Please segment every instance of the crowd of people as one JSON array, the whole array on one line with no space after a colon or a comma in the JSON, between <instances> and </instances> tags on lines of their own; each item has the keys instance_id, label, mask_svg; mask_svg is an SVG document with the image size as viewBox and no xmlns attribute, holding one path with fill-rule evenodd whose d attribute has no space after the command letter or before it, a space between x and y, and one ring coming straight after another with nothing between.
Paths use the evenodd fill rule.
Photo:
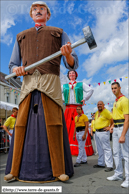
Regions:
<instances>
[{"instance_id":1,"label":"crowd of people","mask_svg":"<svg viewBox=\"0 0 129 194\"><path fill-rule=\"evenodd\" d=\"M120 185L123 187L129 188L129 101L121 92L121 88L119 83L118 82L114 82L111 84L111 88L113 93L116 97L116 99L114 103L113 108L111 112L107 110L104 106L104 105L103 101L99 101L97 104L98 110L95 114L94 112L93 115L91 126L91 134L94 138L96 153L97 154L98 152L98 164L97 164L92 167L97 168L105 168L105 163L107 167L105 170L106 172L113 171L113 159L114 157L115 167L115 172L113 176L109 177L107 177L107 180L112 181L124 180L124 182ZM112 134L113 142L113 154L112 152L110 144L110 134ZM123 170L122 159L124 160L125 180L123 178Z\"/></svg>"},{"instance_id":2,"label":"crowd of people","mask_svg":"<svg viewBox=\"0 0 129 194\"><path fill-rule=\"evenodd\" d=\"M75 52L71 48L71 44L67 35L61 28L46 26L46 23L49 19L51 15L50 9L45 2L39 1L32 3L29 14L35 23L35 26L18 34L15 43L13 51L9 65L10 73L15 72L17 76L24 76L21 91L20 104L9 151L4 181L9 181L13 179L26 182L49 182L58 180L63 181L67 181L74 173L72 159L72 155L77 155L77 159L74 167L78 167L82 164L87 164L87 156L94 153L88 129L88 118L84 113L82 107L85 103L93 94L93 89L84 83L76 81L77 75L76 69L78 68L78 58ZM125 162L125 181L120 185L123 187L129 187L129 140L129 125L128 121L129 117L128 100L121 92L121 88L118 82L111 83L112 92L117 97L113 107L112 115L105 107L103 101L100 100L97 104L98 111L94 115L94 119L91 126L91 135L93 135L96 145L95 153L98 154L98 163L93 166L95 168L103 168L108 167L104 170L108 172L113 170L113 157L115 162L115 175L106 178L111 181L123 180L122 154ZM25 73L24 67L40 60L60 50L61 50L62 55L65 66L69 70L68 75L70 82L61 87L59 78L61 57L58 57ZM113 133L113 156L110 144L110 133ZM66 107L65 113L63 113L63 109L62 94L63 94ZM5 129L11 137L11 132L6 130L7 125L5 122ZM21 67L21 59L23 64Z\"/></svg>"}]
</instances>

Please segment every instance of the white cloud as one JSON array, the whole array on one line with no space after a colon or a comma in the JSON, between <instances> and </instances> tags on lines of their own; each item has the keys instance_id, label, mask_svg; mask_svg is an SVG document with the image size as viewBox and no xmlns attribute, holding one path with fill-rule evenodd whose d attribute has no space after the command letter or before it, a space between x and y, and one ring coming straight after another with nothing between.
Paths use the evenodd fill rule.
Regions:
<instances>
[{"instance_id":1,"label":"white cloud","mask_svg":"<svg viewBox=\"0 0 129 194\"><path fill-rule=\"evenodd\" d=\"M82 9L96 16L96 24L92 26L91 27L94 36L98 46L95 49L91 50L89 48L86 44L82 45L76 49L79 51L79 56L89 54L88 58L83 62L83 66L86 72L88 77L95 75L101 68L107 65L111 65L115 63L120 62L123 60L127 60L128 58L128 23L126 7L126 1L94 1L94 3L93 3L89 1L88 4ZM77 35L72 35L72 39L76 39Z\"/></svg>"},{"instance_id":2,"label":"white cloud","mask_svg":"<svg viewBox=\"0 0 129 194\"><path fill-rule=\"evenodd\" d=\"M72 25L70 26L73 27L75 30L78 26L82 26L83 20L83 19L77 16L73 15L72 20L70 20L69 19L68 24ZM76 36L78 35L73 35Z\"/></svg>"},{"instance_id":3,"label":"white cloud","mask_svg":"<svg viewBox=\"0 0 129 194\"><path fill-rule=\"evenodd\" d=\"M116 38L111 38L109 42L107 43L106 41L103 45L103 49L102 47L87 59L83 64L83 65L86 70L88 74L86 75L90 76L94 75L96 72L97 71L106 64L107 64L111 65L112 63L117 62L124 60L127 60L128 56L128 44L127 40L128 38L127 27L125 28L123 28L123 33L122 33ZM116 34L118 34L117 31ZM124 33L125 32L127 33Z\"/></svg>"},{"instance_id":4,"label":"white cloud","mask_svg":"<svg viewBox=\"0 0 129 194\"><path fill-rule=\"evenodd\" d=\"M11 32L9 30L11 27L16 25L16 21L20 20L19 19L19 16L24 14L29 13L29 9L30 9L31 2L25 1L1 1L1 42L2 42L8 45L12 43L13 38L13 34L11 34Z\"/></svg>"},{"instance_id":5,"label":"white cloud","mask_svg":"<svg viewBox=\"0 0 129 194\"><path fill-rule=\"evenodd\" d=\"M92 78L88 79L84 79L81 81L87 84L87 85L91 84Z\"/></svg>"},{"instance_id":6,"label":"white cloud","mask_svg":"<svg viewBox=\"0 0 129 194\"><path fill-rule=\"evenodd\" d=\"M70 34L69 36L71 43L73 43L77 41L82 38L84 37L81 35L81 33L77 35L73 34Z\"/></svg>"},{"instance_id":7,"label":"white cloud","mask_svg":"<svg viewBox=\"0 0 129 194\"><path fill-rule=\"evenodd\" d=\"M64 75L61 71L60 74L60 79L61 85L65 84L69 82L69 80L66 75Z\"/></svg>"},{"instance_id":8,"label":"white cloud","mask_svg":"<svg viewBox=\"0 0 129 194\"><path fill-rule=\"evenodd\" d=\"M60 70L63 74L67 72L65 71L67 70L65 66L61 64L60 66Z\"/></svg>"},{"instance_id":9,"label":"white cloud","mask_svg":"<svg viewBox=\"0 0 129 194\"><path fill-rule=\"evenodd\" d=\"M5 36L1 38L1 42L7 44L8 46L12 43L13 39L13 35L9 34L6 35L5 33Z\"/></svg>"},{"instance_id":10,"label":"white cloud","mask_svg":"<svg viewBox=\"0 0 129 194\"><path fill-rule=\"evenodd\" d=\"M109 68L106 73L107 74L109 75L110 79L114 79L116 76L120 78L123 78L123 75L127 75L126 76L128 75L128 71L129 63L125 63L127 64L122 64L112 67Z\"/></svg>"},{"instance_id":11,"label":"white cloud","mask_svg":"<svg viewBox=\"0 0 129 194\"><path fill-rule=\"evenodd\" d=\"M68 9L68 13L71 14L73 13L74 7L75 4L72 2L70 3L69 4Z\"/></svg>"},{"instance_id":12,"label":"white cloud","mask_svg":"<svg viewBox=\"0 0 129 194\"><path fill-rule=\"evenodd\" d=\"M14 21L9 18L8 19L6 18L5 20L1 22L1 34L2 36L7 33L7 29L8 29L15 25Z\"/></svg>"},{"instance_id":13,"label":"white cloud","mask_svg":"<svg viewBox=\"0 0 129 194\"><path fill-rule=\"evenodd\" d=\"M8 45L10 45L11 44L13 39L13 35L10 33L11 34L7 34L7 30L13 26L15 26L14 20L9 18L9 19L6 18L5 20L1 22L1 42L6 43Z\"/></svg>"}]
</instances>

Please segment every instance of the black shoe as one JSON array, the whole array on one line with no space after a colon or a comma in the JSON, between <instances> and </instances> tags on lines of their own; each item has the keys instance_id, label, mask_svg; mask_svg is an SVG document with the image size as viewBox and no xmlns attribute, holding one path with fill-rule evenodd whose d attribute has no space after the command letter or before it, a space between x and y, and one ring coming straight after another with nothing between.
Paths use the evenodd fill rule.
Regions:
<instances>
[{"instance_id":1,"label":"black shoe","mask_svg":"<svg viewBox=\"0 0 129 194\"><path fill-rule=\"evenodd\" d=\"M81 164L87 164L87 160L86 162L81 161Z\"/></svg>"},{"instance_id":2,"label":"black shoe","mask_svg":"<svg viewBox=\"0 0 129 194\"><path fill-rule=\"evenodd\" d=\"M105 166L95 165L94 164L93 168L105 168Z\"/></svg>"},{"instance_id":3,"label":"black shoe","mask_svg":"<svg viewBox=\"0 0 129 194\"><path fill-rule=\"evenodd\" d=\"M76 163L75 162L74 167L78 167L82 165L80 163Z\"/></svg>"},{"instance_id":4,"label":"black shoe","mask_svg":"<svg viewBox=\"0 0 129 194\"><path fill-rule=\"evenodd\" d=\"M107 167L105 170L105 172L109 172L115 170L113 168Z\"/></svg>"}]
</instances>

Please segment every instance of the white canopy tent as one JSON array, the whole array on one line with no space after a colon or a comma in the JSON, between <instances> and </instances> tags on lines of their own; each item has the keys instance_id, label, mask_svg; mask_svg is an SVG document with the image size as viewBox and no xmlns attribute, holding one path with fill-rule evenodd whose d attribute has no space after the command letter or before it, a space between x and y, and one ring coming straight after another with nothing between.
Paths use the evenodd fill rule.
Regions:
<instances>
[{"instance_id":1,"label":"white canopy tent","mask_svg":"<svg viewBox=\"0 0 129 194\"><path fill-rule=\"evenodd\" d=\"M10 111L8 110L12 110L13 106L14 107L18 108L18 105L14 104L1 101L0 102L0 109L4 109Z\"/></svg>"},{"instance_id":2,"label":"white canopy tent","mask_svg":"<svg viewBox=\"0 0 129 194\"><path fill-rule=\"evenodd\" d=\"M0 118L3 118L8 119L6 118L12 114L12 111L13 107L19 108L18 107L18 105L14 104L1 101L0 102Z\"/></svg>"}]
</instances>

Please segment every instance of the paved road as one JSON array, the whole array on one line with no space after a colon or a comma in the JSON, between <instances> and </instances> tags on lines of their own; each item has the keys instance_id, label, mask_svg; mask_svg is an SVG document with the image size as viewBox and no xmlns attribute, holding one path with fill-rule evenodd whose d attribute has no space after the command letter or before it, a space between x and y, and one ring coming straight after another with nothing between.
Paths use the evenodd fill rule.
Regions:
<instances>
[{"instance_id":1,"label":"paved road","mask_svg":"<svg viewBox=\"0 0 129 194\"><path fill-rule=\"evenodd\" d=\"M63 183L59 181L58 182L46 183L42 184L36 183L27 183L16 181L12 181L14 182L7 183L3 181L4 174L6 163L7 158L8 154L0 153L0 170L1 186L39 186L37 187L46 186L62 186L62 193L65 194L85 194L90 193L99 194L103 193L102 194L108 193L106 194L114 194L114 193L118 194L122 194L129 193L129 189L121 188L120 183L121 185L122 181L107 181L105 177L113 175L113 171L111 172L105 172L104 169L94 169L92 165L97 164L97 157L99 157L94 155L89 157L88 158L88 164L84 164L79 167L75 168L74 169L74 176L67 181L68 182ZM73 163L75 163L76 159L76 157L73 157Z\"/></svg>"}]
</instances>

